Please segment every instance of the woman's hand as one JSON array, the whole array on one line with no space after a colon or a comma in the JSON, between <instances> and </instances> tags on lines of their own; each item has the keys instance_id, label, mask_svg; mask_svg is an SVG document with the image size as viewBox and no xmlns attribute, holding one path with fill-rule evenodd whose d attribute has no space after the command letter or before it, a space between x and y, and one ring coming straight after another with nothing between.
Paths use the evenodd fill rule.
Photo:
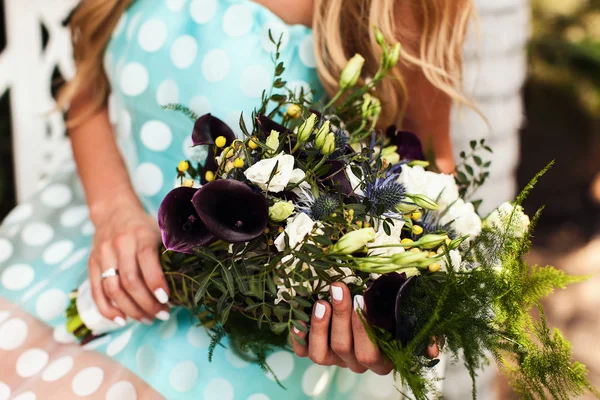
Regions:
<instances>
[{"instance_id":1,"label":"woman's hand","mask_svg":"<svg viewBox=\"0 0 600 400\"><path fill-rule=\"evenodd\" d=\"M160 241L160 232L156 223L143 209L138 201L114 199L111 205L103 208L101 213L91 213L96 230L88 267L93 297L100 312L105 316L121 326L125 325L125 315L143 323L150 324L155 317L165 321L169 318L168 297L168 287L159 260L158 248ZM118 270L118 275L101 279L101 273L112 268Z\"/></svg>"},{"instance_id":2,"label":"woman's hand","mask_svg":"<svg viewBox=\"0 0 600 400\"><path fill-rule=\"evenodd\" d=\"M369 338L359 316L356 311L357 307L364 308L363 296L355 296L353 301L348 287L341 283L336 283L331 286L332 304L321 300L314 305L308 339L305 334L295 329L293 334L300 338L307 339L307 346L303 346L292 338L293 349L298 357L309 357L314 363L327 366L334 365L350 368L353 372L360 373L370 370L379 375L388 375L393 369L392 364ZM439 355L439 347L434 343L427 350L427 357L434 358Z\"/></svg>"}]
</instances>

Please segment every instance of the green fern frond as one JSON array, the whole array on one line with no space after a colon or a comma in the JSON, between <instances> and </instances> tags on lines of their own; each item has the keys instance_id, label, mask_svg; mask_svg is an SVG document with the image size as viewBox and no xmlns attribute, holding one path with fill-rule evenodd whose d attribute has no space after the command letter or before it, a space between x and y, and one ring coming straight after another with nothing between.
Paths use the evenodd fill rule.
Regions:
<instances>
[{"instance_id":1,"label":"green fern frond","mask_svg":"<svg viewBox=\"0 0 600 400\"><path fill-rule=\"evenodd\" d=\"M168 103L170 104L162 105L161 107L166 110L175 111L181 112L182 113L189 118L194 122L200 117L193 111L189 108L181 104L175 103Z\"/></svg>"}]
</instances>

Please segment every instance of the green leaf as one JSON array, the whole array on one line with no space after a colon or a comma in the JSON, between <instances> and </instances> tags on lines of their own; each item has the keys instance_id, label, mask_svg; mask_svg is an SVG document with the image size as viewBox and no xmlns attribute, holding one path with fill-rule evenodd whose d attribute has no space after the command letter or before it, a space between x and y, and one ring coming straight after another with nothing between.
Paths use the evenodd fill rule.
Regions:
<instances>
[{"instance_id":1,"label":"green leaf","mask_svg":"<svg viewBox=\"0 0 600 400\"><path fill-rule=\"evenodd\" d=\"M233 298L235 295L234 281L233 276L231 272L228 268L223 265L221 265L223 272L223 274L224 280L230 295Z\"/></svg>"},{"instance_id":2,"label":"green leaf","mask_svg":"<svg viewBox=\"0 0 600 400\"><path fill-rule=\"evenodd\" d=\"M471 149L474 150L477 146L477 141L475 140L471 140L469 144Z\"/></svg>"},{"instance_id":3,"label":"green leaf","mask_svg":"<svg viewBox=\"0 0 600 400\"><path fill-rule=\"evenodd\" d=\"M243 112L240 114L239 125L239 126L244 135L249 136L251 136L249 132L245 123Z\"/></svg>"},{"instance_id":4,"label":"green leaf","mask_svg":"<svg viewBox=\"0 0 600 400\"><path fill-rule=\"evenodd\" d=\"M465 159L466 157L466 152L462 151L461 153L460 151L460 158Z\"/></svg>"},{"instance_id":5,"label":"green leaf","mask_svg":"<svg viewBox=\"0 0 600 400\"><path fill-rule=\"evenodd\" d=\"M305 243L303 246L303 249L315 255L319 255L323 253L323 251L319 248L316 246L309 243Z\"/></svg>"},{"instance_id":6,"label":"green leaf","mask_svg":"<svg viewBox=\"0 0 600 400\"><path fill-rule=\"evenodd\" d=\"M292 335L293 340L294 340L299 344L304 347L308 346L307 345L307 343L305 339L297 336L298 335Z\"/></svg>"},{"instance_id":7,"label":"green leaf","mask_svg":"<svg viewBox=\"0 0 600 400\"><path fill-rule=\"evenodd\" d=\"M291 323L300 331L304 333L308 333L308 329L306 325L299 322L300 321L292 320Z\"/></svg>"},{"instance_id":8,"label":"green leaf","mask_svg":"<svg viewBox=\"0 0 600 400\"><path fill-rule=\"evenodd\" d=\"M194 297L194 303L195 305L202 304L201 300L202 300L205 295L209 285L211 281L211 277L208 277L202 281L199 288L196 292L195 296Z\"/></svg>"},{"instance_id":9,"label":"green leaf","mask_svg":"<svg viewBox=\"0 0 600 400\"><path fill-rule=\"evenodd\" d=\"M329 237L325 236L314 236L313 238L312 236L312 240L322 245L327 246L331 246L333 243Z\"/></svg>"},{"instance_id":10,"label":"green leaf","mask_svg":"<svg viewBox=\"0 0 600 400\"><path fill-rule=\"evenodd\" d=\"M280 323L276 323L271 326L271 329L274 333L279 335L285 332L288 328L288 323L286 322L278 322Z\"/></svg>"},{"instance_id":11,"label":"green leaf","mask_svg":"<svg viewBox=\"0 0 600 400\"><path fill-rule=\"evenodd\" d=\"M303 307L312 307L312 303L305 299L300 297L295 297L294 300L299 305Z\"/></svg>"},{"instance_id":12,"label":"green leaf","mask_svg":"<svg viewBox=\"0 0 600 400\"><path fill-rule=\"evenodd\" d=\"M265 279L268 287L271 294L275 296L277 295L277 288L271 276L267 276Z\"/></svg>"},{"instance_id":13,"label":"green leaf","mask_svg":"<svg viewBox=\"0 0 600 400\"><path fill-rule=\"evenodd\" d=\"M293 309L292 311L296 319L306 322L308 322L310 321L310 317L304 312L298 309Z\"/></svg>"},{"instance_id":14,"label":"green leaf","mask_svg":"<svg viewBox=\"0 0 600 400\"><path fill-rule=\"evenodd\" d=\"M473 158L477 166L482 166L483 162L481 158L478 156L473 156Z\"/></svg>"},{"instance_id":15,"label":"green leaf","mask_svg":"<svg viewBox=\"0 0 600 400\"><path fill-rule=\"evenodd\" d=\"M273 311L275 315L280 321L284 321L285 319L289 314L289 309L284 307L280 305L278 305L274 307Z\"/></svg>"},{"instance_id":16,"label":"green leaf","mask_svg":"<svg viewBox=\"0 0 600 400\"><path fill-rule=\"evenodd\" d=\"M463 183L468 183L469 181L468 177L467 176L464 172L460 171L457 171L458 177L460 182Z\"/></svg>"},{"instance_id":17,"label":"green leaf","mask_svg":"<svg viewBox=\"0 0 600 400\"><path fill-rule=\"evenodd\" d=\"M270 98L271 101L279 103L282 103L288 100L286 95L278 94L272 94Z\"/></svg>"},{"instance_id":18,"label":"green leaf","mask_svg":"<svg viewBox=\"0 0 600 400\"><path fill-rule=\"evenodd\" d=\"M474 171L473 167L469 166L471 165L466 164L465 167L465 169L469 175L474 176Z\"/></svg>"},{"instance_id":19,"label":"green leaf","mask_svg":"<svg viewBox=\"0 0 600 400\"><path fill-rule=\"evenodd\" d=\"M228 303L223 310L221 317L220 323L223 325L225 325L227 321L232 308L234 304L233 302L229 303Z\"/></svg>"},{"instance_id":20,"label":"green leaf","mask_svg":"<svg viewBox=\"0 0 600 400\"><path fill-rule=\"evenodd\" d=\"M312 260L310 256L305 253L301 252L294 252L294 257L305 263L310 263L311 261Z\"/></svg>"}]
</instances>

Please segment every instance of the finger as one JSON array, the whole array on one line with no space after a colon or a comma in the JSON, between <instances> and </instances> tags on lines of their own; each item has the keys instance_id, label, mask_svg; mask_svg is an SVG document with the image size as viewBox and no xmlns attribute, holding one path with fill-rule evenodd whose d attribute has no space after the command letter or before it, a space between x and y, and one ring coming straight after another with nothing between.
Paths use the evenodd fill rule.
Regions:
<instances>
[{"instance_id":1,"label":"finger","mask_svg":"<svg viewBox=\"0 0 600 400\"><path fill-rule=\"evenodd\" d=\"M309 341L308 345L309 349L308 356L316 364L327 366L344 364L342 360L329 348L329 330L331 315L331 305L324 301L318 301L313 308L313 312L309 334Z\"/></svg>"},{"instance_id":2,"label":"finger","mask_svg":"<svg viewBox=\"0 0 600 400\"><path fill-rule=\"evenodd\" d=\"M428 347L426 351L426 357L433 359L437 358L440 354L440 345L438 345L438 341L437 338L433 337L431 342Z\"/></svg>"},{"instance_id":3,"label":"finger","mask_svg":"<svg viewBox=\"0 0 600 400\"><path fill-rule=\"evenodd\" d=\"M88 269L92 296L99 311L103 316L111 320L120 326L126 326L125 315L122 311L113 306L105 295L101 281L101 275L102 271L98 263L94 259L90 258L88 262Z\"/></svg>"},{"instance_id":4,"label":"finger","mask_svg":"<svg viewBox=\"0 0 600 400\"><path fill-rule=\"evenodd\" d=\"M140 238L138 247L137 256L138 263L144 280L150 291L161 304L167 304L169 300L169 289L159 260L158 245L154 239L148 235Z\"/></svg>"},{"instance_id":5,"label":"finger","mask_svg":"<svg viewBox=\"0 0 600 400\"><path fill-rule=\"evenodd\" d=\"M378 348L369 338L362 321L359 315L356 311L357 309L364 310L364 301L363 296L356 295L354 299L354 312L352 312L352 324L354 339L354 353L359 363L379 375L386 375L390 373L392 369L392 364L383 356Z\"/></svg>"},{"instance_id":6,"label":"finger","mask_svg":"<svg viewBox=\"0 0 600 400\"><path fill-rule=\"evenodd\" d=\"M293 325L292 331L290 334L291 339L292 347L294 351L297 356L303 358L308 357L308 346L306 340L307 334L303 332L294 326ZM297 340L295 338L301 339L299 341L304 341L304 345ZM304 326L307 325L303 322L300 321L298 322Z\"/></svg>"},{"instance_id":7,"label":"finger","mask_svg":"<svg viewBox=\"0 0 600 400\"><path fill-rule=\"evenodd\" d=\"M129 235L126 235L115 238L115 242L119 264L121 284L130 296L151 320L158 316L162 319L169 319L168 311L162 311L163 307L151 293L145 283L138 265L136 254L138 244L135 236Z\"/></svg>"},{"instance_id":8,"label":"finger","mask_svg":"<svg viewBox=\"0 0 600 400\"><path fill-rule=\"evenodd\" d=\"M342 283L335 283L331 285L331 294L333 310L331 334L331 350L343 360L353 372L362 373L368 369L360 364L357 360L354 354L354 344L352 324L352 305L351 294L347 286Z\"/></svg>"}]
</instances>

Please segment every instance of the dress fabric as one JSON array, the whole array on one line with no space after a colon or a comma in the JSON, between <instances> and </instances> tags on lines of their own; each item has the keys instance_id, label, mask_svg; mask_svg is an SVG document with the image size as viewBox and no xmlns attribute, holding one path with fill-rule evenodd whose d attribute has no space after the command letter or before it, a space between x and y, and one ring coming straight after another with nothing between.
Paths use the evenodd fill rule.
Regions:
<instances>
[{"instance_id":1,"label":"dress fabric","mask_svg":"<svg viewBox=\"0 0 600 400\"><path fill-rule=\"evenodd\" d=\"M320 366L282 350L270 355L268 362L286 389L280 387L257 366L238 358L228 347L227 341L216 349L212 363L207 358L210 337L205 329L198 326L187 310L173 308L169 322L154 321L151 326L135 323L80 347L66 331L64 312L69 300L68 294L87 278L87 261L94 232L80 183L72 160L66 160L60 171L33 197L13 210L0 227L0 354L5 364L0 379L0 398L21 393L22 399L70 398L75 397L118 399L153 398L142 394L122 377L133 375L150 387L155 396L170 399L242 400L400 398L390 378L367 373L361 376L346 370ZM262 91L270 86L274 68L268 32L275 38L282 37L281 58L287 67L284 77L294 91L311 86L316 89L315 100L323 93L316 74L311 30L302 26L289 26L266 8L249 0L137 0L126 11L115 30L105 56L105 66L112 88L109 104L109 113L135 189L149 213L155 215L162 199L176 184L175 166L182 158L203 162L204 152L190 147L193 122L180 113L164 110L160 105L178 103L188 106L199 115L209 112L225 121L237 132L241 111L249 126L251 110L259 105ZM34 324L32 320L54 333L31 349L25 345L37 333ZM84 361L87 354L104 359L103 367ZM39 392L45 383L52 383L54 392ZM98 180L105 173L99 169ZM11 366L5 360L15 360Z\"/></svg>"}]
</instances>

